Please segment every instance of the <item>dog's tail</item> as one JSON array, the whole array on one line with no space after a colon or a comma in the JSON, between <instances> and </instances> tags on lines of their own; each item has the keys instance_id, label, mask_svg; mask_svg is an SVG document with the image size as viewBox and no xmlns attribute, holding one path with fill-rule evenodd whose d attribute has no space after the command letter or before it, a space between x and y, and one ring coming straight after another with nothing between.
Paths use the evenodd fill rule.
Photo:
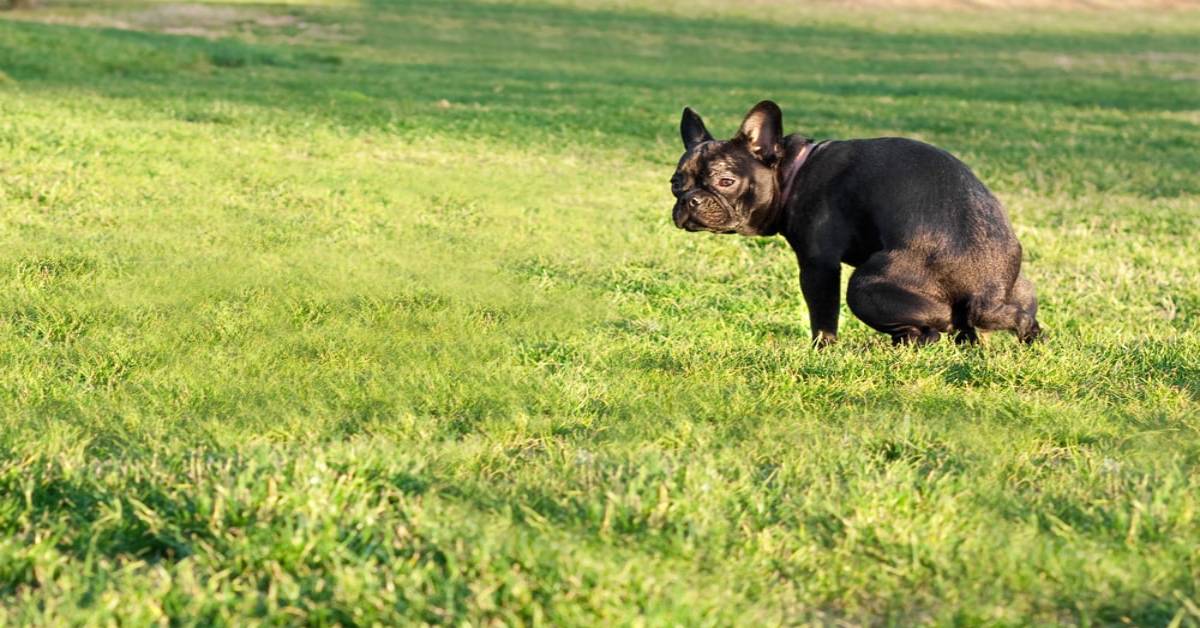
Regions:
<instances>
[{"instance_id":1,"label":"dog's tail","mask_svg":"<svg viewBox=\"0 0 1200 628\"><path fill-rule=\"evenodd\" d=\"M1040 337L1042 332L1036 317L1037 310L1036 291L1032 283L1022 276L1018 276L1008 292L994 289L977 293L964 300L958 307L954 308L954 325L961 329L971 328L984 331L999 330L1012 331L1022 342L1029 343Z\"/></svg>"}]
</instances>

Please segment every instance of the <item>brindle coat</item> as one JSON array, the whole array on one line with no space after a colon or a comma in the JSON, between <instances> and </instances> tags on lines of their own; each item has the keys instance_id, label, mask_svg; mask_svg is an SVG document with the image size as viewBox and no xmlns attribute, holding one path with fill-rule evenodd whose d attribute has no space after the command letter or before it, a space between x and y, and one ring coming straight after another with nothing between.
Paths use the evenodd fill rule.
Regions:
<instances>
[{"instance_id":1,"label":"brindle coat","mask_svg":"<svg viewBox=\"0 0 1200 628\"><path fill-rule=\"evenodd\" d=\"M846 300L851 311L872 328L890 335L895 343L926 344L953 330L958 342L978 342L977 331L1010 330L1027 344L1040 336L1034 286L1020 274L1022 250L1001 204L967 166L944 150L903 137L813 142L801 135L782 135L782 114L775 102L763 101L749 111L737 135L728 141L715 141L697 113L686 107L680 125L685 151L672 178L674 224L686 230L761 236L782 234L794 250L799 264L801 289L809 309L813 341L820 346L833 342L837 336L841 263L856 267L849 281Z\"/></svg>"}]
</instances>

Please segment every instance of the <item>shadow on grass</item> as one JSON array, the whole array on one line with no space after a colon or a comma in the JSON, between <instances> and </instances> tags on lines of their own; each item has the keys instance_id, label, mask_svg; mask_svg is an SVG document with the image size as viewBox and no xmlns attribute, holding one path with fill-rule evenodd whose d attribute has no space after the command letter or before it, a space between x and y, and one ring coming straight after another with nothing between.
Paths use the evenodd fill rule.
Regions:
<instances>
[{"instance_id":1,"label":"shadow on grass","mask_svg":"<svg viewBox=\"0 0 1200 628\"><path fill-rule=\"evenodd\" d=\"M455 2L440 3L376 2L368 10L324 9L319 18L356 24L357 40L344 42L262 43L26 22L0 22L0 69L22 89L84 99L89 94L129 100L189 123L237 124L237 118L216 110L222 102L260 107L282 129L289 117L317 118L356 129L383 129L411 136L484 136L517 143L632 145L638 155L656 163L673 158L660 144L674 145L676 114L683 102L699 106L722 126L730 125L749 103L768 96L782 101L792 124L815 136L908 133L951 144L971 134L968 146L982 153L983 170L1049 169L1063 175L1031 181L1036 188L1119 190L1160 197L1199 192L1200 184L1191 175L1200 165L1191 148L1200 133L1192 123L1152 114L1200 109L1193 83L1175 75L1200 48L1192 38L1176 35L1069 33L1007 34L889 33L825 25L788 26L729 19L691 19L657 14ZM1058 64L1064 58L1077 60L1069 72Z\"/></svg>"}]
</instances>

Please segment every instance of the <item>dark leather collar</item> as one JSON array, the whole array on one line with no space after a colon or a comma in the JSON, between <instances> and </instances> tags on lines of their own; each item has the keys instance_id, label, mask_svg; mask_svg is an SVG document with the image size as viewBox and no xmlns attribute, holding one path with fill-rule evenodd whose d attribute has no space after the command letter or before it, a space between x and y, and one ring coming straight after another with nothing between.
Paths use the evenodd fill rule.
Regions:
<instances>
[{"instance_id":1,"label":"dark leather collar","mask_svg":"<svg viewBox=\"0 0 1200 628\"><path fill-rule=\"evenodd\" d=\"M779 210L782 211L791 194L794 182L803 165L822 143L815 145L811 139L804 139L802 144L794 156L779 166L779 185L781 192L779 203Z\"/></svg>"}]
</instances>

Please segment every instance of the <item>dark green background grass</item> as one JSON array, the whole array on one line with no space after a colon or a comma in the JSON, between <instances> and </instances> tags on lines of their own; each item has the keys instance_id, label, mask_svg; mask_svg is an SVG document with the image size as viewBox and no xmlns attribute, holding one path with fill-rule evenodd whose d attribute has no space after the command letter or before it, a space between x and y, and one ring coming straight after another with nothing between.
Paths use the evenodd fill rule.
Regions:
<instances>
[{"instance_id":1,"label":"dark green background grass","mask_svg":"<svg viewBox=\"0 0 1200 628\"><path fill-rule=\"evenodd\" d=\"M1200 267L1195 250L1200 217L1200 13L862 10L763 3L751 9L709 1L691 4L528 2L193 4L60 2L0 20L0 623L682 623L1194 624L1200 621ZM792 257L783 240L688 235L671 227L668 179L678 155L678 110L690 103L723 135L762 97L783 105L786 129L821 138L908 135L946 147L967 161L1006 203L1025 248L1026 274L1038 285L1049 342L1027 349L1000 335L979 346L898 350L844 311L842 342L827 351L811 350Z\"/></svg>"}]
</instances>

